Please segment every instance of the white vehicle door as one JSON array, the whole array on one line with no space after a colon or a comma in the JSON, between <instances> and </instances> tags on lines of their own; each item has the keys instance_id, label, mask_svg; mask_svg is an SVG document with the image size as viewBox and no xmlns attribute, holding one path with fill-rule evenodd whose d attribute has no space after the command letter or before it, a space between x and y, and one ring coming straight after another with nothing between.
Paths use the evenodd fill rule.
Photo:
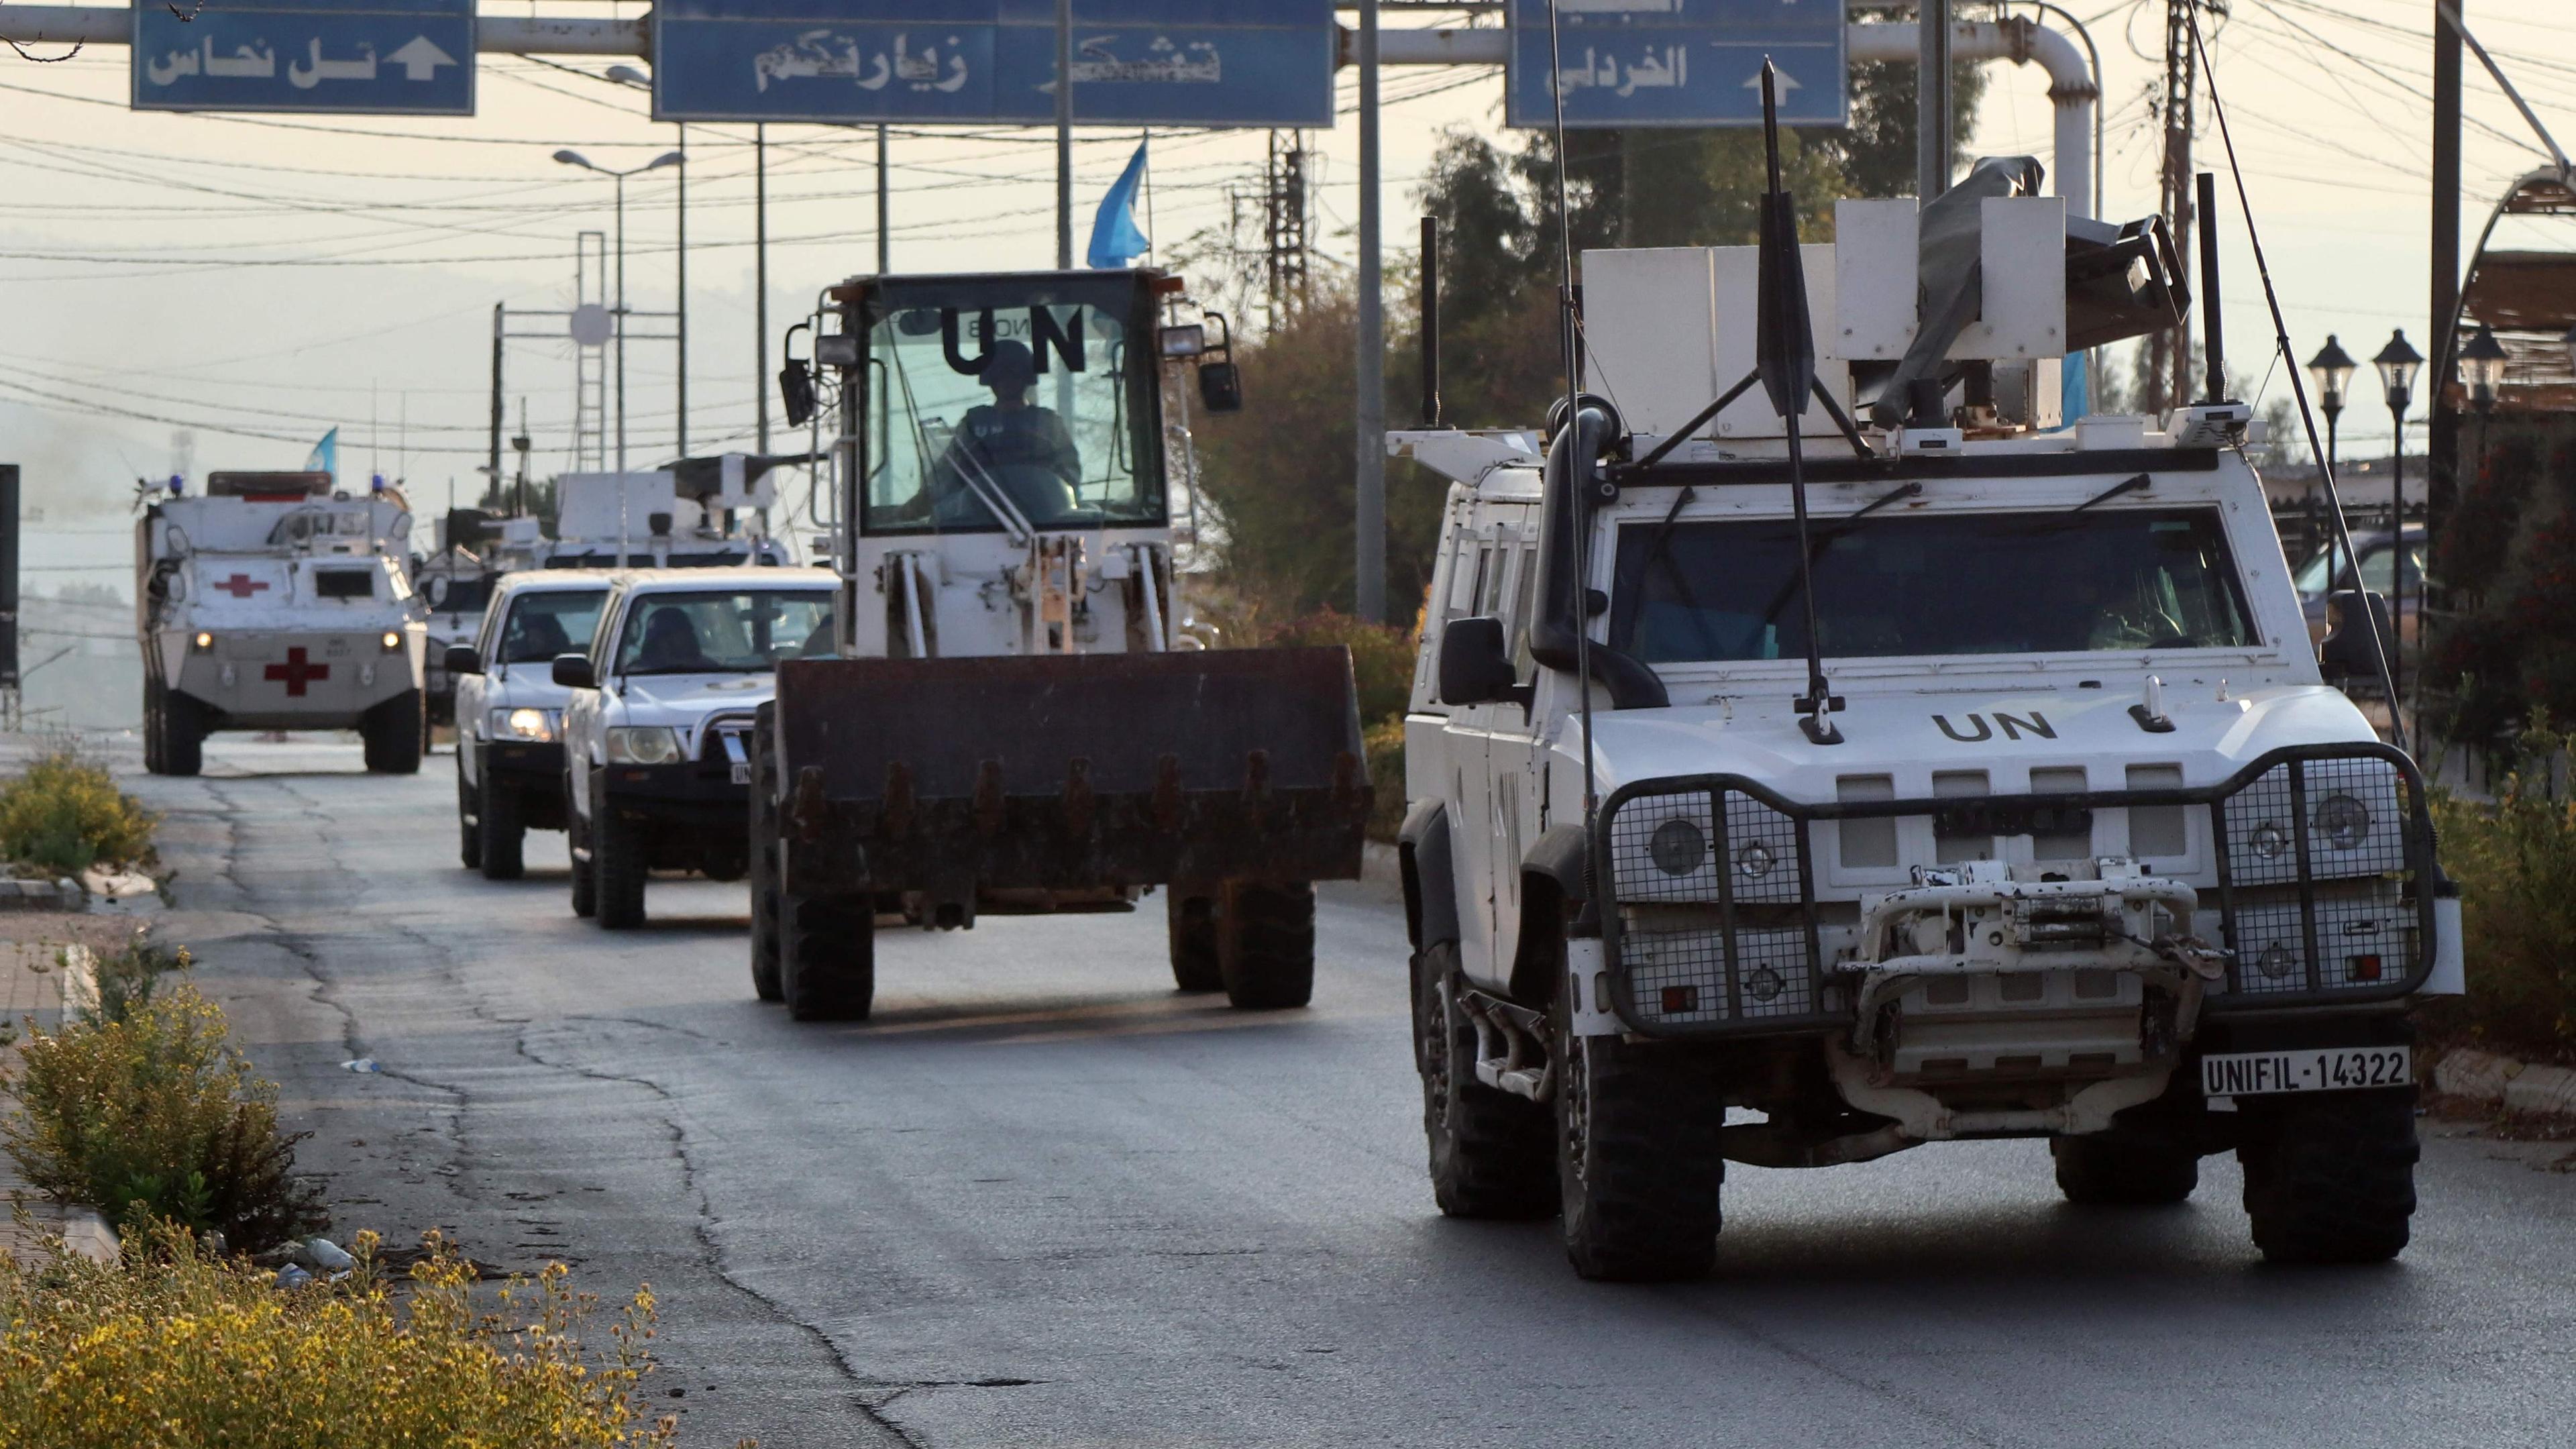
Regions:
<instances>
[{"instance_id":1,"label":"white vehicle door","mask_svg":"<svg viewBox=\"0 0 2576 1449\"><path fill-rule=\"evenodd\" d=\"M605 732L611 699L604 687L572 690L565 706L563 733L569 790L574 811L586 817L593 813L590 794L592 770L605 761ZM615 592L602 613L588 652L597 686L606 686L606 674L614 658L613 644L632 595L622 590Z\"/></svg>"},{"instance_id":2,"label":"white vehicle door","mask_svg":"<svg viewBox=\"0 0 2576 1449\"><path fill-rule=\"evenodd\" d=\"M1492 983L1507 985L1518 941L1521 900L1520 859L1540 831L1544 749L1535 737L1533 713L1519 704L1506 703L1480 707L1488 715L1487 780L1491 859ZM1493 599L1477 612L1501 616L1512 649L1517 681L1526 686L1536 680L1536 665L1529 652L1528 630L1535 603L1539 555L1536 507L1525 505L1495 505L1488 586Z\"/></svg>"},{"instance_id":3,"label":"white vehicle door","mask_svg":"<svg viewBox=\"0 0 2576 1449\"><path fill-rule=\"evenodd\" d=\"M1449 778L1444 782L1452 828L1453 866L1457 874L1461 968L1471 980L1495 985L1497 891L1502 876L1512 873L1497 855L1498 816L1491 774L1495 732L1521 716L1520 706L1508 702L1454 707L1444 730ZM1496 536L1493 507L1480 504L1473 508L1470 527L1458 534L1448 605L1452 618L1497 614L1509 565L1508 550Z\"/></svg>"},{"instance_id":4,"label":"white vehicle door","mask_svg":"<svg viewBox=\"0 0 2576 1449\"><path fill-rule=\"evenodd\" d=\"M487 611L471 643L486 672L454 677L454 715L460 776L470 788L479 782L477 751L487 727L490 693L490 677L498 622L504 610L497 608Z\"/></svg>"}]
</instances>

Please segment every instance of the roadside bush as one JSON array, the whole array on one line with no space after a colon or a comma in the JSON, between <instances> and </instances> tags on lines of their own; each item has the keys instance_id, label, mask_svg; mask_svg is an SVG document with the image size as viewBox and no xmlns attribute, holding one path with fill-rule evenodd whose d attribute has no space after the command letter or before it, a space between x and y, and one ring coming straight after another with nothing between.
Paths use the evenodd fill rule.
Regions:
<instances>
[{"instance_id":1,"label":"roadside bush","mask_svg":"<svg viewBox=\"0 0 2576 1449\"><path fill-rule=\"evenodd\" d=\"M97 865L122 866L149 865L153 859L151 835L158 818L117 788L108 770L67 748L39 757L23 773L0 788L0 856L41 869L51 876L73 875Z\"/></svg>"},{"instance_id":2,"label":"roadside bush","mask_svg":"<svg viewBox=\"0 0 2576 1449\"><path fill-rule=\"evenodd\" d=\"M572 1290L562 1264L499 1288L495 1313L479 1314L470 1296L477 1270L435 1233L399 1291L374 1260L372 1233L355 1244L360 1267L344 1281L279 1290L266 1274L213 1252L185 1229L161 1223L128 1243L122 1262L107 1266L67 1255L32 1267L0 1264L0 1445L69 1449L299 1449L326 1444L338 1449L667 1446L674 1442L674 1419L644 1424L638 1382L652 1368L653 1296L643 1288L613 1320L606 1350L586 1348L579 1335L600 1308L596 1296Z\"/></svg>"},{"instance_id":3,"label":"roadside bush","mask_svg":"<svg viewBox=\"0 0 2576 1449\"><path fill-rule=\"evenodd\" d=\"M227 1030L220 1010L184 983L135 1006L123 1020L78 1021L28 1038L13 1086L22 1109L0 1126L0 1142L31 1185L66 1199L90 1203L124 1225L165 1218L195 1231L219 1230L234 1249L255 1252L325 1225L317 1192L292 1176L294 1136L280 1134L273 1102L274 1086L253 1076L247 1059L227 1045Z\"/></svg>"},{"instance_id":4,"label":"roadside bush","mask_svg":"<svg viewBox=\"0 0 2576 1449\"><path fill-rule=\"evenodd\" d=\"M97 1000L85 1014L91 1025L123 1022L152 1000L166 975L187 971L193 962L186 948L164 948L150 941L148 929L138 929L123 948L94 956L92 970ZM58 953L57 964L68 970L67 952Z\"/></svg>"},{"instance_id":5,"label":"roadside bush","mask_svg":"<svg viewBox=\"0 0 2576 1449\"><path fill-rule=\"evenodd\" d=\"M2568 740L2544 721L2520 737L2520 761L2492 805L2437 794L2432 800L2445 868L2462 887L2465 958L2469 969L2469 995L2428 1006L2426 1021L2437 1033L2464 1035L2495 1046L2557 1056L2576 1053L2576 958L2568 947L2576 938L2576 803L2555 786L2553 762Z\"/></svg>"},{"instance_id":6,"label":"roadside bush","mask_svg":"<svg viewBox=\"0 0 2576 1449\"><path fill-rule=\"evenodd\" d=\"M1371 728L1390 718L1401 718L1410 699L1416 659L1413 633L1393 626L1373 624L1352 616L1325 609L1269 628L1260 642L1268 646L1344 645L1350 650L1363 729Z\"/></svg>"}]
</instances>

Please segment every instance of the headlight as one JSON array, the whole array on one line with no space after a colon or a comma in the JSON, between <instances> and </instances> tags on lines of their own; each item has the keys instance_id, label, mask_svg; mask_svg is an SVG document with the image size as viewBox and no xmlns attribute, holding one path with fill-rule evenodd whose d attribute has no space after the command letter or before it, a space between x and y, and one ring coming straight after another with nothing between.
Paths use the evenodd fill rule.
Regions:
<instances>
[{"instance_id":1,"label":"headlight","mask_svg":"<svg viewBox=\"0 0 2576 1449\"><path fill-rule=\"evenodd\" d=\"M193 635L191 642L193 652L201 653L210 652L214 646L214 637L210 632L200 631Z\"/></svg>"},{"instance_id":2,"label":"headlight","mask_svg":"<svg viewBox=\"0 0 2576 1449\"><path fill-rule=\"evenodd\" d=\"M1649 838L1648 853L1656 867L1668 876L1686 876L1699 868L1707 858L1707 842L1705 836L1692 821L1677 817L1665 820Z\"/></svg>"},{"instance_id":3,"label":"headlight","mask_svg":"<svg viewBox=\"0 0 2576 1449\"><path fill-rule=\"evenodd\" d=\"M390 630L383 633L380 640L381 647L386 652L394 652L402 648L403 638L399 632Z\"/></svg>"},{"instance_id":4,"label":"headlight","mask_svg":"<svg viewBox=\"0 0 2576 1449\"><path fill-rule=\"evenodd\" d=\"M516 708L496 708L490 711L492 733L494 737L539 742L552 742L557 736L555 711L520 706Z\"/></svg>"},{"instance_id":5,"label":"headlight","mask_svg":"<svg viewBox=\"0 0 2576 1449\"><path fill-rule=\"evenodd\" d=\"M2317 809L2314 820L2316 831L2328 847L2337 851L2348 851L2356 848L2369 838L2372 825L2370 811L2351 795L2338 793L2327 796Z\"/></svg>"},{"instance_id":6,"label":"headlight","mask_svg":"<svg viewBox=\"0 0 2576 1449\"><path fill-rule=\"evenodd\" d=\"M2257 825L2249 837L2250 846L2255 853L2266 860L2278 858L2289 846L2289 836L2277 823L2267 820Z\"/></svg>"},{"instance_id":7,"label":"headlight","mask_svg":"<svg viewBox=\"0 0 2576 1449\"><path fill-rule=\"evenodd\" d=\"M676 762L681 757L676 731L669 727L613 727L606 731L606 756L611 763L645 765L658 765Z\"/></svg>"}]
</instances>

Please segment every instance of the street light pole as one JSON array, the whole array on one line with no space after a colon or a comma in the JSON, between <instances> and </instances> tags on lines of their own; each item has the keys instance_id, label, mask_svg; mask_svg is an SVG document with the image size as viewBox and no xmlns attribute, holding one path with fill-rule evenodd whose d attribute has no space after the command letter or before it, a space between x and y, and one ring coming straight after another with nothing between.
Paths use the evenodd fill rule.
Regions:
<instances>
[{"instance_id":1,"label":"street light pole","mask_svg":"<svg viewBox=\"0 0 2576 1449\"><path fill-rule=\"evenodd\" d=\"M613 173L615 181L615 285L614 314L616 422L616 469L621 474L627 470L626 399L625 376L625 338L626 302L624 290L623 203L624 173ZM620 564L625 563L621 552Z\"/></svg>"},{"instance_id":2,"label":"street light pole","mask_svg":"<svg viewBox=\"0 0 2576 1449\"><path fill-rule=\"evenodd\" d=\"M1375 625L1387 619L1386 595L1384 341L1381 242L1380 73L1378 0L1360 0L1358 40L1359 162L1355 451L1355 611L1362 620Z\"/></svg>"},{"instance_id":3,"label":"street light pole","mask_svg":"<svg viewBox=\"0 0 2576 1449\"><path fill-rule=\"evenodd\" d=\"M688 294L686 211L687 206L685 153L686 127L678 127L679 153L683 159L677 169L677 299L675 324L677 359L676 396L676 457L688 457Z\"/></svg>"},{"instance_id":4,"label":"street light pole","mask_svg":"<svg viewBox=\"0 0 2576 1449\"><path fill-rule=\"evenodd\" d=\"M765 125L756 124L754 137L755 157L755 326L756 448L765 456L770 449L770 420L768 406L767 338L769 297L766 251Z\"/></svg>"},{"instance_id":5,"label":"street light pole","mask_svg":"<svg viewBox=\"0 0 2576 1449\"><path fill-rule=\"evenodd\" d=\"M2391 715L2393 724L2403 695L2404 575L2407 558L2404 535L2403 427L2415 377L2424 360L2404 338L2401 330L2393 332L2391 341L2373 359L2386 389L2386 398L2392 418L2391 578L2389 600L2392 632L2397 636L2390 652Z\"/></svg>"},{"instance_id":6,"label":"street light pole","mask_svg":"<svg viewBox=\"0 0 2576 1449\"><path fill-rule=\"evenodd\" d=\"M1057 178L1057 269L1069 271L1073 267L1072 178L1070 130L1073 116L1071 62L1071 0L1056 0L1056 83L1055 106Z\"/></svg>"},{"instance_id":7,"label":"street light pole","mask_svg":"<svg viewBox=\"0 0 2576 1449\"><path fill-rule=\"evenodd\" d=\"M2339 475L2338 425L2349 383L2358 364L2340 347L2337 337L2330 333L2325 346L2306 364L2319 393L2319 408L2327 420L2326 482L2333 483ZM2327 589L2331 594L2340 575L2335 535L2328 529L2325 540L2328 554ZM2313 488L2310 500L2311 526L2322 528Z\"/></svg>"},{"instance_id":8,"label":"street light pole","mask_svg":"<svg viewBox=\"0 0 2576 1449\"><path fill-rule=\"evenodd\" d=\"M554 161L611 177L615 183L615 253L613 315L614 320L616 417L616 470L622 474L627 468L625 361L625 325L627 310L624 288L624 182L627 177L667 166L682 165L685 159L682 151L667 152L644 165L620 171L598 166L573 150L564 149L553 152ZM682 292L682 356L685 360L685 290ZM680 405L685 429L685 383L683 379ZM680 370L685 379L685 365Z\"/></svg>"}]
</instances>

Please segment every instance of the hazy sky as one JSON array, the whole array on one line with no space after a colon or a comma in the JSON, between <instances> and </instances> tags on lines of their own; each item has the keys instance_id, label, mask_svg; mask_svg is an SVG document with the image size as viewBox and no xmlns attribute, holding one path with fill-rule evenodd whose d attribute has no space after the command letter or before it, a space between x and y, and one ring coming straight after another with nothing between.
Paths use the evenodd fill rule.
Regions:
<instances>
[{"instance_id":1,"label":"hazy sky","mask_svg":"<svg viewBox=\"0 0 2576 1449\"><path fill-rule=\"evenodd\" d=\"M480 57L479 114L470 119L216 117L129 112L126 50L100 47L50 66L0 54L0 455L27 464L31 497L54 509L125 509L135 476L172 470L174 427L194 430L194 468L295 466L326 427L341 427L343 473L404 473L424 509L474 495L485 443L491 307L563 308L572 298L575 234L609 225L610 182L548 159L568 144L609 165L637 165L675 144L674 128L647 120L644 95L600 80L609 59ZM2227 102L2300 358L2334 331L2365 360L2396 326L2425 338L2430 0L2238 0L2214 36L2217 94ZM896 269L1041 268L1053 257L1052 134L1042 131L899 132L893 147ZM754 365L774 367L775 344L754 353L749 128L690 129L692 445L741 444L751 433ZM772 334L808 310L818 287L873 266L873 148L864 130L771 128ZM2089 26L2106 68L2106 213L2125 220L2155 207L2157 145L2146 101L2160 62L2162 3L2062 0ZM1384 134L1388 239L1411 246L1412 187L1444 127L1500 128L1499 70L1390 69ZM1228 219L1236 192L1258 185L1263 133L1177 133L1155 138L1152 233L1163 247ZM2468 17L2554 130L2576 139L2576 11L2563 0L2469 0ZM2465 225L2471 238L2501 187L2542 159L2528 129L2471 60ZM563 466L571 416L569 344L535 339L509 345L511 410L526 397L540 469ZM638 309L668 308L674 289L669 171L628 183L628 299ZM1998 64L1975 142L1980 151L2049 153L2051 111L2040 71ZM639 467L667 455L674 428L670 344L629 342L630 455ZM1323 248L1346 260L1356 205L1354 82L1342 73L1342 125L1318 135ZM2232 202L2226 216L2231 361L2259 384L2271 335ZM1078 133L1077 228L1136 143L1133 131ZM624 0L542 0L485 14L642 14ZM2347 440L2387 436L2384 411L2357 406ZM2203 110L2203 162L2219 161L2217 134ZM2576 246L2566 223L2533 244Z\"/></svg>"}]
</instances>

